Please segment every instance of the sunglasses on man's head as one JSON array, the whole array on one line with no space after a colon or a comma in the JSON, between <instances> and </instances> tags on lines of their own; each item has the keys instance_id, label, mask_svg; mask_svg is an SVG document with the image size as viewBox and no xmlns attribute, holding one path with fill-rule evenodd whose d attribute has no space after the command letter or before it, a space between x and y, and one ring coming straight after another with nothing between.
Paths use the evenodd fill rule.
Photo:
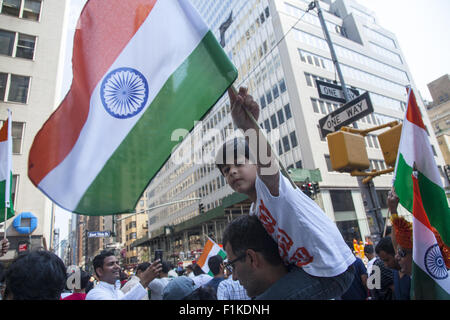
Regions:
<instances>
[{"instance_id":1,"label":"sunglasses on man's head","mask_svg":"<svg viewBox=\"0 0 450 320\"><path fill-rule=\"evenodd\" d=\"M397 253L399 256L399 257L403 258L407 256L410 252L408 251L406 251L400 248L398 248Z\"/></svg>"},{"instance_id":2,"label":"sunglasses on man's head","mask_svg":"<svg viewBox=\"0 0 450 320\"><path fill-rule=\"evenodd\" d=\"M233 271L233 265L238 261L244 258L245 258L246 254L247 253L243 253L243 254L234 259L226 264L225 267L231 274Z\"/></svg>"}]
</instances>

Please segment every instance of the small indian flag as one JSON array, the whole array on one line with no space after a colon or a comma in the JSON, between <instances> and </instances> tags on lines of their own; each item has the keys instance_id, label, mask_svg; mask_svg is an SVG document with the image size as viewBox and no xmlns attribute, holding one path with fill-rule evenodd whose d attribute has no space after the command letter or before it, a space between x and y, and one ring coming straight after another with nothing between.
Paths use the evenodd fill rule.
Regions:
<instances>
[{"instance_id":1,"label":"small indian flag","mask_svg":"<svg viewBox=\"0 0 450 320\"><path fill-rule=\"evenodd\" d=\"M402 129L397 161L394 186L401 205L413 214L413 244L412 291L414 299L450 299L450 278L434 234L430 228L435 227L446 245L450 245L450 212L446 196L425 127L413 91L409 89L408 105Z\"/></svg>"},{"instance_id":2,"label":"small indian flag","mask_svg":"<svg viewBox=\"0 0 450 320\"><path fill-rule=\"evenodd\" d=\"M209 275L213 276L213 275L209 268L208 263L209 258L216 255L219 255L225 260L227 256L225 251L218 244L208 237L207 241L203 249L203 251L197 262L197 265L199 265L205 273L209 274Z\"/></svg>"},{"instance_id":3,"label":"small indian flag","mask_svg":"<svg viewBox=\"0 0 450 320\"><path fill-rule=\"evenodd\" d=\"M30 151L28 175L31 181L59 206L69 211L89 215L115 214L133 211L142 193L152 179L168 159L179 140L171 137L177 129L192 130L195 121L199 121L219 99L237 77L237 71L207 26L188 0L89 0L83 9L74 38L73 64L73 80L69 93L37 134Z\"/></svg>"},{"instance_id":4,"label":"small indian flag","mask_svg":"<svg viewBox=\"0 0 450 320\"><path fill-rule=\"evenodd\" d=\"M6 220L14 216L14 212L13 208L11 195L12 183L12 143L11 130L12 126L11 119L11 113L8 109L8 119L4 122L2 127L0 130L0 222L5 222L5 207L6 209Z\"/></svg>"}]
</instances>

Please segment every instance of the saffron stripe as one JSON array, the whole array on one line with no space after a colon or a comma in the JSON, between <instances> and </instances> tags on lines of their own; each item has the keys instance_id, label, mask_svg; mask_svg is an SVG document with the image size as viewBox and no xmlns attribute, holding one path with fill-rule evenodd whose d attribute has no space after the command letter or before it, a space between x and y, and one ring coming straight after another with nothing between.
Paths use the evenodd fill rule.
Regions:
<instances>
[{"instance_id":1,"label":"saffron stripe","mask_svg":"<svg viewBox=\"0 0 450 320\"><path fill-rule=\"evenodd\" d=\"M202 253L197 262L197 264L201 267L203 267L205 264L209 254L212 249L212 248L214 245L214 243L208 239L207 243L206 243Z\"/></svg>"},{"instance_id":2,"label":"saffron stripe","mask_svg":"<svg viewBox=\"0 0 450 320\"><path fill-rule=\"evenodd\" d=\"M412 90L411 88L410 91L408 105L406 116L407 120L426 131L425 125L424 125L420 111L414 94Z\"/></svg>"}]
</instances>

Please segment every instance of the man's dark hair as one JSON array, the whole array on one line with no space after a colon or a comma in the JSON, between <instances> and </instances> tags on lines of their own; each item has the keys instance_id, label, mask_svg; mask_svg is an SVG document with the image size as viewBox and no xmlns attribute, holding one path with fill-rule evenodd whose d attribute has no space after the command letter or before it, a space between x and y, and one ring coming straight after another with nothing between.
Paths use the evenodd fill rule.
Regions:
<instances>
[{"instance_id":1,"label":"man's dark hair","mask_svg":"<svg viewBox=\"0 0 450 320\"><path fill-rule=\"evenodd\" d=\"M195 276L197 276L201 274L204 274L205 273L198 264L194 264L193 267L193 272Z\"/></svg>"},{"instance_id":2,"label":"man's dark hair","mask_svg":"<svg viewBox=\"0 0 450 320\"><path fill-rule=\"evenodd\" d=\"M66 274L66 268L62 260L52 252L41 250L37 250L20 254L12 263L9 267L6 273L6 284L8 292L12 294L14 300L59 300L66 284L67 275Z\"/></svg>"},{"instance_id":3,"label":"man's dark hair","mask_svg":"<svg viewBox=\"0 0 450 320\"><path fill-rule=\"evenodd\" d=\"M139 271L143 271L142 272L146 270L147 270L150 265L150 263L148 262L144 262L140 264L139 264L136 269L136 274L138 270Z\"/></svg>"},{"instance_id":4,"label":"man's dark hair","mask_svg":"<svg viewBox=\"0 0 450 320\"><path fill-rule=\"evenodd\" d=\"M379 251L384 251L388 254L394 256L395 256L395 251L392 242L391 237L383 237L385 238L381 238L375 248L376 253L378 254L381 252Z\"/></svg>"},{"instance_id":5,"label":"man's dark hair","mask_svg":"<svg viewBox=\"0 0 450 320\"><path fill-rule=\"evenodd\" d=\"M251 249L262 254L263 256L271 265L276 266L282 264L283 262L279 255L277 243L272 239L256 216L242 215L231 222L225 229L223 237L223 242L224 248L228 243L231 245L233 253L237 256L244 254L247 249Z\"/></svg>"},{"instance_id":6,"label":"man's dark hair","mask_svg":"<svg viewBox=\"0 0 450 320\"><path fill-rule=\"evenodd\" d=\"M368 244L364 246L364 253L367 254L372 254L374 253L374 249L373 245Z\"/></svg>"},{"instance_id":7,"label":"man's dark hair","mask_svg":"<svg viewBox=\"0 0 450 320\"><path fill-rule=\"evenodd\" d=\"M172 265L171 263L166 261L162 261L161 264L161 272L166 274L167 273L172 269Z\"/></svg>"},{"instance_id":8,"label":"man's dark hair","mask_svg":"<svg viewBox=\"0 0 450 320\"><path fill-rule=\"evenodd\" d=\"M223 258L219 255L217 255L210 257L208 260L208 264L209 268L215 277L220 271L220 266L221 266L223 262Z\"/></svg>"},{"instance_id":9,"label":"man's dark hair","mask_svg":"<svg viewBox=\"0 0 450 320\"><path fill-rule=\"evenodd\" d=\"M103 268L105 258L109 257L110 256L115 256L114 251L112 250L103 250L100 254L94 257L93 262L93 267L95 272L97 276L99 276L96 271L97 271L97 268Z\"/></svg>"}]
</instances>

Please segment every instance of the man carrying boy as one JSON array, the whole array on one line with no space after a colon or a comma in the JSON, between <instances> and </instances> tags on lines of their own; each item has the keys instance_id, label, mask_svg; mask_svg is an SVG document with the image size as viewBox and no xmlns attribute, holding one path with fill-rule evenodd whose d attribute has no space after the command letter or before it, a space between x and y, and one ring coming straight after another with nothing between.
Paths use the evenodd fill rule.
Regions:
<instances>
[{"instance_id":1,"label":"man carrying boy","mask_svg":"<svg viewBox=\"0 0 450 320\"><path fill-rule=\"evenodd\" d=\"M224 246L230 261L234 258L233 266L237 268L241 264L247 264L249 279L241 279L238 272L233 272L233 279L239 279L242 285L247 289L249 296L266 299L308 299L330 299L340 296L347 290L354 278L354 272L351 266L355 258L343 239L336 226L317 205L317 204L290 183L288 179L282 175L262 133L258 131L259 106L247 92L246 88L240 88L239 93L228 91L232 107L232 116L235 126L243 130L247 140L236 139L226 142L216 155L216 164L232 189L247 195L252 202L249 215L257 216L265 230L275 242L280 258L286 267L285 271L277 265L277 276L249 293L252 283L263 283L264 273L259 273L258 268L272 266L264 262L264 257L260 255L262 264L257 264L257 251L250 247L239 248L240 253L233 246L233 238L239 238L243 232L230 232L231 224L224 234ZM281 294L280 283L291 284L294 278L298 284L288 296ZM253 115L255 121L247 114L246 110ZM287 266L291 266L288 271Z\"/></svg>"}]
</instances>

